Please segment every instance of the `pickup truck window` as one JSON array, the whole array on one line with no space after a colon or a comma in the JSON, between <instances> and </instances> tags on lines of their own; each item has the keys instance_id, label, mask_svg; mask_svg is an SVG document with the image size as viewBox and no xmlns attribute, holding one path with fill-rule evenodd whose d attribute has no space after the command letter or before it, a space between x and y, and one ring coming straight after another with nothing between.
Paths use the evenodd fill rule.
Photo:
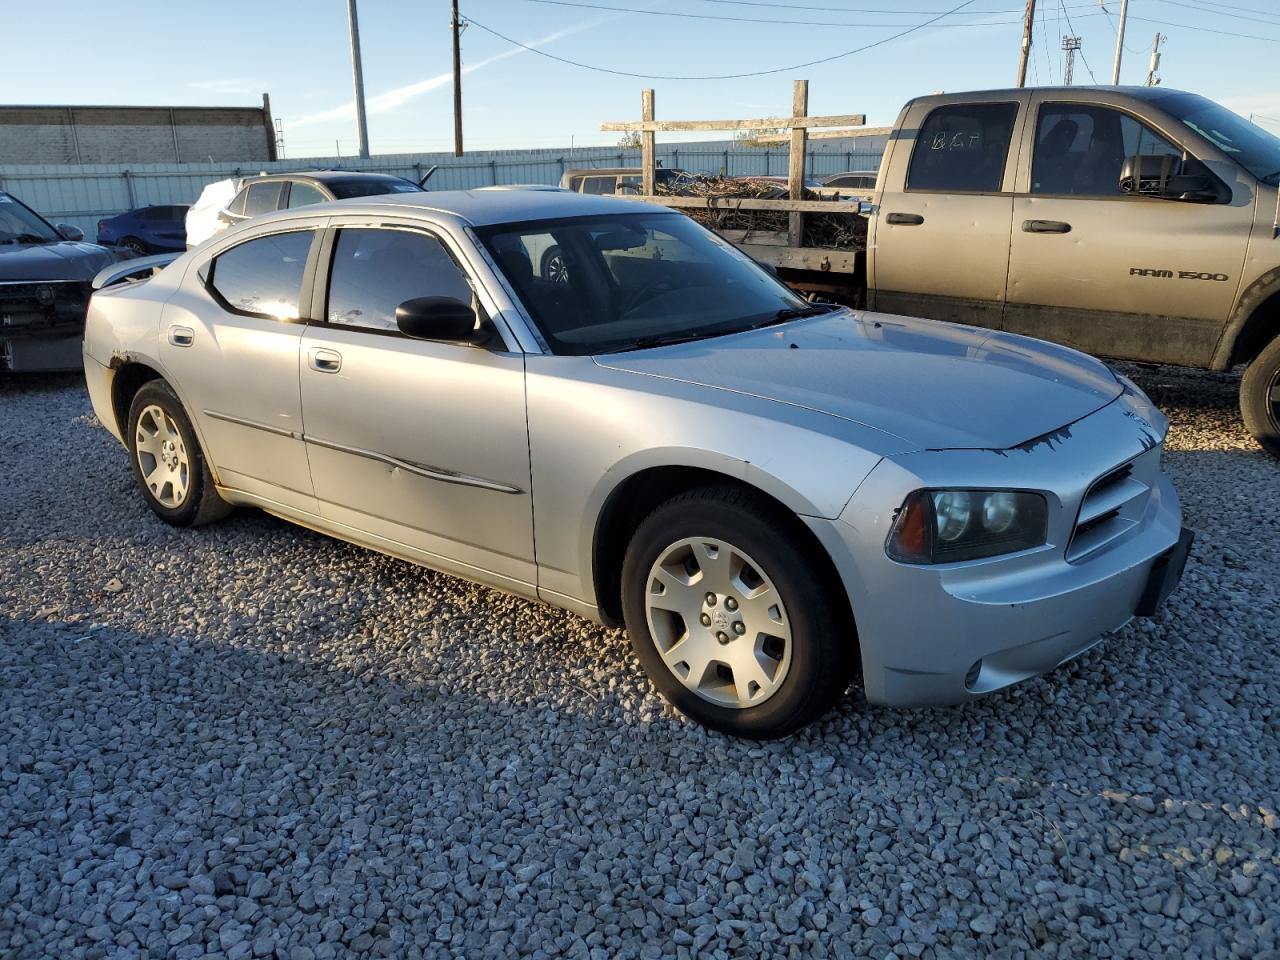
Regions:
<instances>
[{"instance_id":1,"label":"pickup truck window","mask_svg":"<svg viewBox=\"0 0 1280 960\"><path fill-rule=\"evenodd\" d=\"M1155 97L1153 102L1171 114L1189 128L1203 136L1261 181L1274 185L1280 182L1280 138L1208 99L1192 94L1174 92Z\"/></svg>"},{"instance_id":2,"label":"pickup truck window","mask_svg":"<svg viewBox=\"0 0 1280 960\"><path fill-rule=\"evenodd\" d=\"M615 193L617 181L616 174L607 176L599 176L585 177L582 181L581 192L585 194L600 195L609 195Z\"/></svg>"},{"instance_id":3,"label":"pickup truck window","mask_svg":"<svg viewBox=\"0 0 1280 960\"><path fill-rule=\"evenodd\" d=\"M1000 192L1013 127L1018 109L1017 103L980 103L976 104L951 104L934 109L924 121L914 147L907 179L907 189L953 192Z\"/></svg>"},{"instance_id":4,"label":"pickup truck window","mask_svg":"<svg viewBox=\"0 0 1280 960\"><path fill-rule=\"evenodd\" d=\"M1076 103L1047 103L1040 108L1033 161L1031 193L1038 194L1099 197L1117 197L1127 195L1120 189L1120 176L1126 157L1138 156L1171 157L1182 160L1182 150L1129 115L1110 108Z\"/></svg>"}]
</instances>

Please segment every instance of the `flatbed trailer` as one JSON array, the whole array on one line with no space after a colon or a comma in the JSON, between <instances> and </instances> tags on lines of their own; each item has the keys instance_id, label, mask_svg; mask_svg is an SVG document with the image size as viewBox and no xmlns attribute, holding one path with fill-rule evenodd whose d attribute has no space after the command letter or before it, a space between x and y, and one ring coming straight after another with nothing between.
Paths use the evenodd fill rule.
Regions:
<instances>
[{"instance_id":1,"label":"flatbed trailer","mask_svg":"<svg viewBox=\"0 0 1280 960\"><path fill-rule=\"evenodd\" d=\"M601 131L639 132L641 140L641 191L627 197L690 212L710 211L728 214L758 212L787 213L787 230L766 230L717 227L717 232L749 256L777 270L779 276L795 289L854 306L865 304L866 280L865 257L866 215L871 194L832 189L805 189L806 147L810 136L850 136L865 124L865 115L808 116L808 81L796 80L793 89L792 116L786 117L722 120L686 120L660 121L655 118L654 91L648 88L642 92L642 120L602 122ZM689 196L655 192L656 133L661 132L754 130L763 128L789 130L788 198L770 199L728 196ZM848 217L860 221L855 230L864 240L851 246L829 247L804 245L805 217L816 214ZM805 194L817 192L821 199L806 199Z\"/></svg>"}]
</instances>

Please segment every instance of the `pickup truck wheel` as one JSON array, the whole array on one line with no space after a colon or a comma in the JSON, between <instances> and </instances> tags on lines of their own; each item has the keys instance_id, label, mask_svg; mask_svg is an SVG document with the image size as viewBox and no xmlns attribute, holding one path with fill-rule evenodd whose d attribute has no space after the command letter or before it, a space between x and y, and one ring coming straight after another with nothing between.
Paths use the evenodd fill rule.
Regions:
<instances>
[{"instance_id":1,"label":"pickup truck wheel","mask_svg":"<svg viewBox=\"0 0 1280 960\"><path fill-rule=\"evenodd\" d=\"M1263 448L1276 457L1280 457L1280 337L1276 337L1246 369L1241 383L1240 396L1241 413L1246 427Z\"/></svg>"},{"instance_id":2,"label":"pickup truck wheel","mask_svg":"<svg viewBox=\"0 0 1280 960\"><path fill-rule=\"evenodd\" d=\"M815 569L768 503L746 491L730 487L708 487L682 494L658 507L638 528L626 551L622 576L624 618L635 653L659 692L682 712L705 725L735 735L765 740L786 736L830 709L849 681L839 644L853 639L842 635L837 609L826 589L827 579Z\"/></svg>"},{"instance_id":3,"label":"pickup truck wheel","mask_svg":"<svg viewBox=\"0 0 1280 960\"><path fill-rule=\"evenodd\" d=\"M221 518L233 509L218 494L211 474L188 417L172 388L162 380L152 380L142 386L130 404L128 438L134 475L148 506L165 522L181 527L198 526Z\"/></svg>"}]
</instances>

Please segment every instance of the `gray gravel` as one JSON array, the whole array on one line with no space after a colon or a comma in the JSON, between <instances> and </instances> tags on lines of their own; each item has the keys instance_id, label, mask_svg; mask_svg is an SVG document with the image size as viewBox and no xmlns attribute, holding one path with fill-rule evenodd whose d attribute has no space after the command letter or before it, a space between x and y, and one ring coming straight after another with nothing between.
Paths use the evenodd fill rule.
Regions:
<instances>
[{"instance_id":1,"label":"gray gravel","mask_svg":"<svg viewBox=\"0 0 1280 960\"><path fill-rule=\"evenodd\" d=\"M1275 653L1280 621L1280 465L1264 457L1237 422L1234 377L1145 368L1137 376L1175 420L1168 462L1200 538L1184 586L1158 621L1135 624L1058 673L959 709L905 712L874 709L852 694L822 723L784 742L761 746L714 735L668 712L633 663L623 633L342 544L250 511L195 533L167 529L144 509L122 452L96 424L74 377L0 381L0 957L509 957L1280 956L1280 670Z\"/></svg>"}]
</instances>

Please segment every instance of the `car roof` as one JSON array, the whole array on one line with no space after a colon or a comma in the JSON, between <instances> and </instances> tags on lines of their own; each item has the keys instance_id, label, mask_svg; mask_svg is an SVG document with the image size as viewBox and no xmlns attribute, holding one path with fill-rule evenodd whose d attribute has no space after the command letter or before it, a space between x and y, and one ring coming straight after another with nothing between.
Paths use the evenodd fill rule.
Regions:
<instances>
[{"instance_id":1,"label":"car roof","mask_svg":"<svg viewBox=\"0 0 1280 960\"><path fill-rule=\"evenodd\" d=\"M253 219L251 223L276 222L324 212L378 215L403 214L416 210L424 212L449 215L468 225L477 226L585 216L630 213L667 213L667 208L609 196L589 195L557 190L477 190L468 190L388 194L334 201L286 210Z\"/></svg>"},{"instance_id":2,"label":"car roof","mask_svg":"<svg viewBox=\"0 0 1280 960\"><path fill-rule=\"evenodd\" d=\"M330 183L357 180L383 180L406 181L406 178L382 173L342 170L319 170L315 171L303 171L272 173L244 179L258 182L271 180L300 179L308 179L323 183Z\"/></svg>"}]
</instances>

